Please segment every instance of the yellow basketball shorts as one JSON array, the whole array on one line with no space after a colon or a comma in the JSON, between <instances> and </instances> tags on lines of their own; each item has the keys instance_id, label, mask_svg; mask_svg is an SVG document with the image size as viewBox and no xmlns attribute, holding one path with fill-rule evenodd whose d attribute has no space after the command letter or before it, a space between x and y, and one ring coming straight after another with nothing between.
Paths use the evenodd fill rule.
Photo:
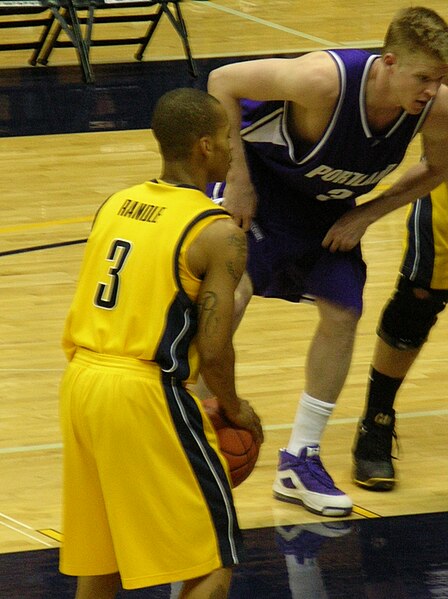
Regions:
<instances>
[{"instance_id":1,"label":"yellow basketball shorts","mask_svg":"<svg viewBox=\"0 0 448 599\"><path fill-rule=\"evenodd\" d=\"M119 571L124 589L139 588L203 576L215 569L239 563L242 555L242 539L236 517L225 461L218 449L216 436L198 401L190 395L180 383L171 379L154 366L137 360L100 355L84 350L77 350L65 373L61 385L60 413L64 448L63 519L64 542L61 551L60 568L63 573L79 576L108 574Z\"/></svg>"}]
</instances>

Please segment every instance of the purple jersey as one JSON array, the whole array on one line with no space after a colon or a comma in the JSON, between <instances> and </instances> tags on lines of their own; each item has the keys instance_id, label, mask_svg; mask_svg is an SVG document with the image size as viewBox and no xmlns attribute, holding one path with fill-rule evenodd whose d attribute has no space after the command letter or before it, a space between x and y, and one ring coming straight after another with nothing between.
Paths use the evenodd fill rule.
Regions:
<instances>
[{"instance_id":1,"label":"purple jersey","mask_svg":"<svg viewBox=\"0 0 448 599\"><path fill-rule=\"evenodd\" d=\"M301 147L300 140L294 139L288 130L289 103L280 101L259 102L242 100L242 132L249 170L258 198L257 211L248 236L249 250L248 269L256 295L281 298L293 301L319 297L362 312L362 294L366 276L360 246L349 252L330 252L321 245L326 232L342 214L354 206L356 198L372 190L380 180L396 168L403 158L410 142L421 127L430 108L430 103L420 115L413 115L403 112L396 121L379 134L370 129L366 109L366 89L371 66L379 57L362 50L329 51L339 70L340 92L333 114L320 140L312 146ZM215 186L211 195L217 197L222 194L222 188Z\"/></svg>"},{"instance_id":2,"label":"purple jersey","mask_svg":"<svg viewBox=\"0 0 448 599\"><path fill-rule=\"evenodd\" d=\"M334 200L345 200L352 204L355 198L372 190L380 180L396 168L402 160L409 144L421 127L429 109L429 104L420 115L411 115L405 112L386 130L379 135L370 130L366 115L365 94L369 71L374 61L380 57L361 50L339 50L328 52L338 67L340 82L340 94L331 119L320 140L304 152L300 152L300 144L295 143L287 129L289 102L255 102L246 100L242 101L243 117L242 137L245 142L251 173L264 170L275 174L292 190L296 192L294 202L307 198L324 202ZM257 190L263 202L263 190Z\"/></svg>"}]
</instances>

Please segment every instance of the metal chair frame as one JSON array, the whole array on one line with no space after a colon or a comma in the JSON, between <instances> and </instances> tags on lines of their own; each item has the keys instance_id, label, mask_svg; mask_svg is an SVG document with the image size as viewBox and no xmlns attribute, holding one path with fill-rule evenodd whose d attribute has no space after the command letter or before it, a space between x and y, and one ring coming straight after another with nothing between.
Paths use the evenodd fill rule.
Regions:
<instances>
[{"instance_id":1,"label":"metal chair frame","mask_svg":"<svg viewBox=\"0 0 448 599\"><path fill-rule=\"evenodd\" d=\"M179 4L181 0L8 0L0 1L0 17L15 15L30 15L22 20L12 20L0 21L0 28L29 27L43 26L39 39L34 42L14 42L0 44L0 50L14 50L33 49L29 62L33 65L39 64L46 65L54 48L76 47L84 81L88 83L94 83L94 75L90 60L90 47L95 46L106 46L138 44L138 49L134 56L138 60L142 60L145 51L163 15L165 14L181 39L187 60L189 73L193 77L198 77L198 72L191 52L186 25ZM93 39L93 28L98 24L134 22L149 22L150 23L144 35L138 37ZM118 8L122 10L156 6L157 11L146 14L127 14L113 15L111 9ZM67 34L69 41L59 39L62 30ZM31 14L35 15L46 12L46 16L30 18ZM107 14L101 14L103 9L108 9ZM81 26L85 26L83 36Z\"/></svg>"}]
</instances>

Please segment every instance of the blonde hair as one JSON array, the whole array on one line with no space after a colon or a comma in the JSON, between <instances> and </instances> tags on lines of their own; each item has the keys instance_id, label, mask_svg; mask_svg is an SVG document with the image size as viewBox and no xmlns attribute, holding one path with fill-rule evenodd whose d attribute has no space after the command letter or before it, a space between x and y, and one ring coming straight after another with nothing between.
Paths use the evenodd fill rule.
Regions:
<instances>
[{"instance_id":1,"label":"blonde hair","mask_svg":"<svg viewBox=\"0 0 448 599\"><path fill-rule=\"evenodd\" d=\"M383 50L383 54L390 52L397 54L404 52L413 53L424 53L432 58L448 64L448 26L444 19L431 9L423 7L409 7L398 12L390 24L386 34Z\"/></svg>"}]
</instances>

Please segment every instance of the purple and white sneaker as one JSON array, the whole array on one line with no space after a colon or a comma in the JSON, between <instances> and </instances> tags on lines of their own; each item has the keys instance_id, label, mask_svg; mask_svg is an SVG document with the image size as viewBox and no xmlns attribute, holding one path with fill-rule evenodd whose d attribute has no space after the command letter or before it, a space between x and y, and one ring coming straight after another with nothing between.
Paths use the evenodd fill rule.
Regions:
<instances>
[{"instance_id":1,"label":"purple and white sneaker","mask_svg":"<svg viewBox=\"0 0 448 599\"><path fill-rule=\"evenodd\" d=\"M276 478L273 487L274 497L282 501L300 504L310 511L324 516L335 517L346 516L351 513L353 505L352 500L335 486L334 482L323 466L320 457L320 448L317 444L303 448L298 457L294 456L284 449L279 450L279 460Z\"/></svg>"}]
</instances>

